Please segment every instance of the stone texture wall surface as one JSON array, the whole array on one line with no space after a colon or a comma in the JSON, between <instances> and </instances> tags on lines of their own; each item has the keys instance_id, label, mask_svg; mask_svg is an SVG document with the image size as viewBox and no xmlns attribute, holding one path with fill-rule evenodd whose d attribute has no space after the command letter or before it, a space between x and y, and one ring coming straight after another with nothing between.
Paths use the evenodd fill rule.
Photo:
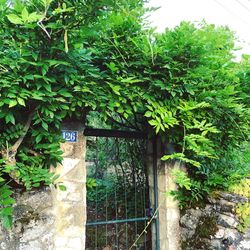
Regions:
<instances>
[{"instance_id":1,"label":"stone texture wall surface","mask_svg":"<svg viewBox=\"0 0 250 250\"><path fill-rule=\"evenodd\" d=\"M246 202L250 202L250 200L244 197L235 194L221 192L217 194L216 198L209 198L209 203L202 208L192 208L185 211L180 220L182 241L182 250L232 250L250 250L250 228L244 232L240 232L238 229L239 221L235 212L235 208L238 203Z\"/></svg>"},{"instance_id":2,"label":"stone texture wall surface","mask_svg":"<svg viewBox=\"0 0 250 250\"><path fill-rule=\"evenodd\" d=\"M62 191L58 189L54 189L52 193L54 208L56 214L55 227L54 250L85 250L85 234L86 212L86 167L85 163L86 143L86 139L83 134L84 126L80 123L73 122L71 123L67 123L62 126L63 130L73 131L77 131L77 142L66 142L60 145L63 152L63 159L62 164L55 169L55 172L61 176L56 180L63 183L66 187L66 191Z\"/></svg>"},{"instance_id":3,"label":"stone texture wall surface","mask_svg":"<svg viewBox=\"0 0 250 250\"><path fill-rule=\"evenodd\" d=\"M180 235L179 233L180 231L179 225L180 215L178 206L178 202L171 196L165 194L170 190L177 190L177 187L171 174L172 169L178 169L181 167L179 163L175 163L169 164L163 163L161 168L158 171L158 187L159 209L159 223L160 225L159 232L160 248L166 250L179 250Z\"/></svg>"},{"instance_id":4,"label":"stone texture wall surface","mask_svg":"<svg viewBox=\"0 0 250 250\"><path fill-rule=\"evenodd\" d=\"M0 250L85 250L85 234L86 212L86 169L85 162L86 140L83 134L83 127L81 123L68 123L63 125L63 129L71 131L77 131L77 142L66 142L60 145L63 152L63 162L55 168L50 169L60 176L55 184L63 184L66 188L65 192L55 185L47 189L27 192L15 192L17 204L14 207L14 225L10 232L0 227Z\"/></svg>"},{"instance_id":5,"label":"stone texture wall surface","mask_svg":"<svg viewBox=\"0 0 250 250\"><path fill-rule=\"evenodd\" d=\"M16 192L16 197L17 202L14 207L14 223L13 228L10 232L0 227L0 250L50 250L54 249L54 228L55 216L53 208L51 193L49 188L37 191L31 191L22 193L20 192Z\"/></svg>"}]
</instances>

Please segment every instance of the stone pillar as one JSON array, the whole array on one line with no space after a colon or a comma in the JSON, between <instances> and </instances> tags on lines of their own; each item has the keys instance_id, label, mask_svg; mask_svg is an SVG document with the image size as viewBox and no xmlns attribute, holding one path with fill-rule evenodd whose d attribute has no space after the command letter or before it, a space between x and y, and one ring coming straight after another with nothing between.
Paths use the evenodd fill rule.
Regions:
<instances>
[{"instance_id":1,"label":"stone pillar","mask_svg":"<svg viewBox=\"0 0 250 250\"><path fill-rule=\"evenodd\" d=\"M153 142L151 141L149 141L147 147L147 172L149 189L149 193L150 205L153 210L157 209L156 208L155 202L154 183L154 175L153 156ZM151 225L152 243L152 250L157 250L156 247L156 226L155 222Z\"/></svg>"},{"instance_id":2,"label":"stone pillar","mask_svg":"<svg viewBox=\"0 0 250 250\"><path fill-rule=\"evenodd\" d=\"M159 240L158 244L160 250L180 250L180 240L179 217L180 219L178 204L173 198L173 197L166 194L172 190L176 190L176 185L171 175L171 171L175 168L180 168L179 164L174 162L168 163L161 161L161 157L165 154L165 149L159 138L158 138L156 147L157 151L154 155L153 150L152 142L149 143L148 152L148 172L149 178L150 200L152 205L156 210L154 199L155 195L154 190L154 179L153 174L154 162L153 157L156 156L158 187L157 185L158 203L159 209L158 213L159 223L159 234L158 238ZM156 235L155 224L152 227L152 233L153 249L156 250Z\"/></svg>"},{"instance_id":3,"label":"stone pillar","mask_svg":"<svg viewBox=\"0 0 250 250\"><path fill-rule=\"evenodd\" d=\"M179 211L178 204L176 200L174 200L172 196L168 194L169 191L177 189L176 185L170 172L175 168L179 168L181 166L177 163L171 162L173 163L161 163L161 167L158 171L158 193L159 201L160 209L159 207L160 235L160 241L161 249L168 250L176 250L180 249L180 231L179 224L180 216Z\"/></svg>"},{"instance_id":4,"label":"stone pillar","mask_svg":"<svg viewBox=\"0 0 250 250\"><path fill-rule=\"evenodd\" d=\"M55 169L55 172L60 175L60 176L56 183L62 183L66 188L65 192L58 188L53 191L54 208L56 217L55 228L55 250L85 250L85 235L86 213L86 169L85 162L86 140L83 134L83 125L79 123L68 123L63 125L63 130L70 131L77 131L77 138L75 142L66 142L61 145L61 148L63 152L63 159L62 164Z\"/></svg>"}]
</instances>

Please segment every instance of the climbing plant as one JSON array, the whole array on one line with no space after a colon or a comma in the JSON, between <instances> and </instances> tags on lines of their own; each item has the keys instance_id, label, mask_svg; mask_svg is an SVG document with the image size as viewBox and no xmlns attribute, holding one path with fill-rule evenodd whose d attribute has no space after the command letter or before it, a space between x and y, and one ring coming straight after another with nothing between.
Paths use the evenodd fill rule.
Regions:
<instances>
[{"instance_id":1,"label":"climbing plant","mask_svg":"<svg viewBox=\"0 0 250 250\"><path fill-rule=\"evenodd\" d=\"M202 167L206 166L207 162L217 158L222 158L228 147L236 147L243 141L247 140L249 129L248 89L249 69L249 57L240 63L233 62L234 34L227 28L202 23L198 27L190 23L184 23L172 30L167 30L162 34L157 34L149 27L144 17L146 10L143 6L144 0L103 0L99 1L41 0L12 1L0 0L0 171L0 199L1 209L0 216L6 226L10 226L13 200L12 195L12 187L18 184L28 189L52 183L55 178L48 170L51 165L55 165L62 160L59 143L61 142L60 127L63 121L70 118L83 121L90 110L99 111L103 119L114 126L126 126L130 129L148 130L151 134L160 134L166 144L171 145L173 153L163 156L163 160L180 160L186 163L191 174Z\"/></svg>"},{"instance_id":2,"label":"climbing plant","mask_svg":"<svg viewBox=\"0 0 250 250\"><path fill-rule=\"evenodd\" d=\"M105 97L105 92L107 88L103 83L106 76L100 65L95 61L99 58L92 55L94 50L83 37L85 30L93 31L92 26L101 19L105 19L107 15L116 9L123 12L138 8L143 2L138 0L124 1L114 1L110 0L96 1L58 1L46 0L8 1L0 0L0 7L0 103L0 154L1 158L0 167L0 201L1 209L0 216L7 227L11 225L12 205L14 201L11 197L12 193L11 189L18 184L28 189L52 183L55 177L47 170L51 165L55 165L62 160L59 143L62 142L60 131L61 122L69 117L73 119L82 119L88 109L95 109L97 104L96 99L101 96Z\"/></svg>"}]
</instances>

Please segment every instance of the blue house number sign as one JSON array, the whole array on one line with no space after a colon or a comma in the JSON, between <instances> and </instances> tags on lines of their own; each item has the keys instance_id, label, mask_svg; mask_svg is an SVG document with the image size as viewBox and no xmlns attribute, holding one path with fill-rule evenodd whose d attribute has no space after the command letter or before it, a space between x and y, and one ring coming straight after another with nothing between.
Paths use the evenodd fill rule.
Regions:
<instances>
[{"instance_id":1,"label":"blue house number sign","mask_svg":"<svg viewBox=\"0 0 250 250\"><path fill-rule=\"evenodd\" d=\"M68 142L77 142L77 138L78 134L77 136L77 131L62 131L62 133L63 139L64 139Z\"/></svg>"}]
</instances>

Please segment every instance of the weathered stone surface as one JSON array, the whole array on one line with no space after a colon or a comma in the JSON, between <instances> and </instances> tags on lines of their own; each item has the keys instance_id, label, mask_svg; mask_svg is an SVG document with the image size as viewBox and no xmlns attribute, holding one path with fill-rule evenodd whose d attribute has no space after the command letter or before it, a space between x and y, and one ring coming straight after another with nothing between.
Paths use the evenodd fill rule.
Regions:
<instances>
[{"instance_id":1,"label":"weathered stone surface","mask_svg":"<svg viewBox=\"0 0 250 250\"><path fill-rule=\"evenodd\" d=\"M214 214L214 209L212 205L208 204L207 204L204 209L204 213L206 216L210 216Z\"/></svg>"},{"instance_id":2,"label":"weathered stone surface","mask_svg":"<svg viewBox=\"0 0 250 250\"><path fill-rule=\"evenodd\" d=\"M202 215L202 214L201 210L195 209L190 209L185 215L181 217L180 222L180 224L184 227L189 229L190 230L191 230L189 234L190 235L192 234L191 231L194 231L196 228L198 224L199 220Z\"/></svg>"},{"instance_id":3,"label":"weathered stone surface","mask_svg":"<svg viewBox=\"0 0 250 250\"><path fill-rule=\"evenodd\" d=\"M85 240L86 207L86 167L85 163L86 141L85 137L83 135L83 128L82 124L72 123L63 124L63 130L73 130L78 132L77 142L72 143L70 142L66 142L60 146L64 153L64 159L61 165L56 168L56 173L60 174L58 181L62 182L66 187L66 191L62 191L58 189L53 189L53 197L55 213L61 216L56 216L55 227L55 249L57 250L61 249L84 250Z\"/></svg>"},{"instance_id":4,"label":"weathered stone surface","mask_svg":"<svg viewBox=\"0 0 250 250\"><path fill-rule=\"evenodd\" d=\"M225 233L225 228L219 228L215 235L213 236L217 239L222 239L224 237Z\"/></svg>"},{"instance_id":5,"label":"weathered stone surface","mask_svg":"<svg viewBox=\"0 0 250 250\"><path fill-rule=\"evenodd\" d=\"M58 201L62 201L67 202L67 201L71 202L75 202L78 204L82 202L84 197L82 196L84 195L83 192L85 184L84 183L80 183L74 182L65 181L62 183L66 186L67 190L66 191L62 191L58 190L57 199Z\"/></svg>"},{"instance_id":6,"label":"weathered stone surface","mask_svg":"<svg viewBox=\"0 0 250 250\"><path fill-rule=\"evenodd\" d=\"M239 223L237 219L235 217L223 214L219 214L218 219L218 224L224 227L227 227L236 228Z\"/></svg>"},{"instance_id":7,"label":"weathered stone surface","mask_svg":"<svg viewBox=\"0 0 250 250\"><path fill-rule=\"evenodd\" d=\"M203 208L199 208L197 213L196 209L188 209L181 218L180 222L181 228L181 234L183 242L182 246L183 246L182 250L199 250L203 249L220 250L243 250L250 249L250 229L243 233L239 232L237 228L239 222L235 214L235 207L239 202L246 201L247 198L229 193L223 193L221 194L217 194L217 196L209 199L210 204L208 204ZM212 222L217 225L217 229L210 236L209 232L212 232L213 227L209 230L208 230L212 223L207 223L209 219L214 218Z\"/></svg>"},{"instance_id":8,"label":"weathered stone surface","mask_svg":"<svg viewBox=\"0 0 250 250\"><path fill-rule=\"evenodd\" d=\"M234 229L226 228L224 234L224 239L226 239L231 238L233 242L234 241L239 241L242 237L242 236L239 232L238 230Z\"/></svg>"},{"instance_id":9,"label":"weathered stone surface","mask_svg":"<svg viewBox=\"0 0 250 250\"><path fill-rule=\"evenodd\" d=\"M2 229L2 232L0 234L0 250L51 250L53 246L53 235L54 237L53 225L55 220L55 216L53 212L51 193L49 188L40 190L21 193L16 192L16 197L17 202L14 207L14 222L13 229L9 231Z\"/></svg>"},{"instance_id":10,"label":"weathered stone surface","mask_svg":"<svg viewBox=\"0 0 250 250\"><path fill-rule=\"evenodd\" d=\"M248 229L244 232L243 238L248 239L250 239L250 228Z\"/></svg>"},{"instance_id":11,"label":"weathered stone surface","mask_svg":"<svg viewBox=\"0 0 250 250\"><path fill-rule=\"evenodd\" d=\"M181 230L182 241L187 241L192 238L195 234L195 230L191 230L188 228L182 227Z\"/></svg>"},{"instance_id":12,"label":"weathered stone surface","mask_svg":"<svg viewBox=\"0 0 250 250\"><path fill-rule=\"evenodd\" d=\"M250 240L244 240L240 241L238 247L237 245L237 250L249 250L250 248Z\"/></svg>"},{"instance_id":13,"label":"weathered stone surface","mask_svg":"<svg viewBox=\"0 0 250 250\"><path fill-rule=\"evenodd\" d=\"M250 199L243 196L238 195L236 194L224 192L220 192L218 193L219 197L220 197L230 202L236 203L240 203L249 202L250 200Z\"/></svg>"},{"instance_id":14,"label":"weathered stone surface","mask_svg":"<svg viewBox=\"0 0 250 250\"><path fill-rule=\"evenodd\" d=\"M217 239L212 239L214 240L211 240L210 244L209 242L210 246L209 249L214 250L222 250L223 249L223 245L221 241Z\"/></svg>"}]
</instances>

